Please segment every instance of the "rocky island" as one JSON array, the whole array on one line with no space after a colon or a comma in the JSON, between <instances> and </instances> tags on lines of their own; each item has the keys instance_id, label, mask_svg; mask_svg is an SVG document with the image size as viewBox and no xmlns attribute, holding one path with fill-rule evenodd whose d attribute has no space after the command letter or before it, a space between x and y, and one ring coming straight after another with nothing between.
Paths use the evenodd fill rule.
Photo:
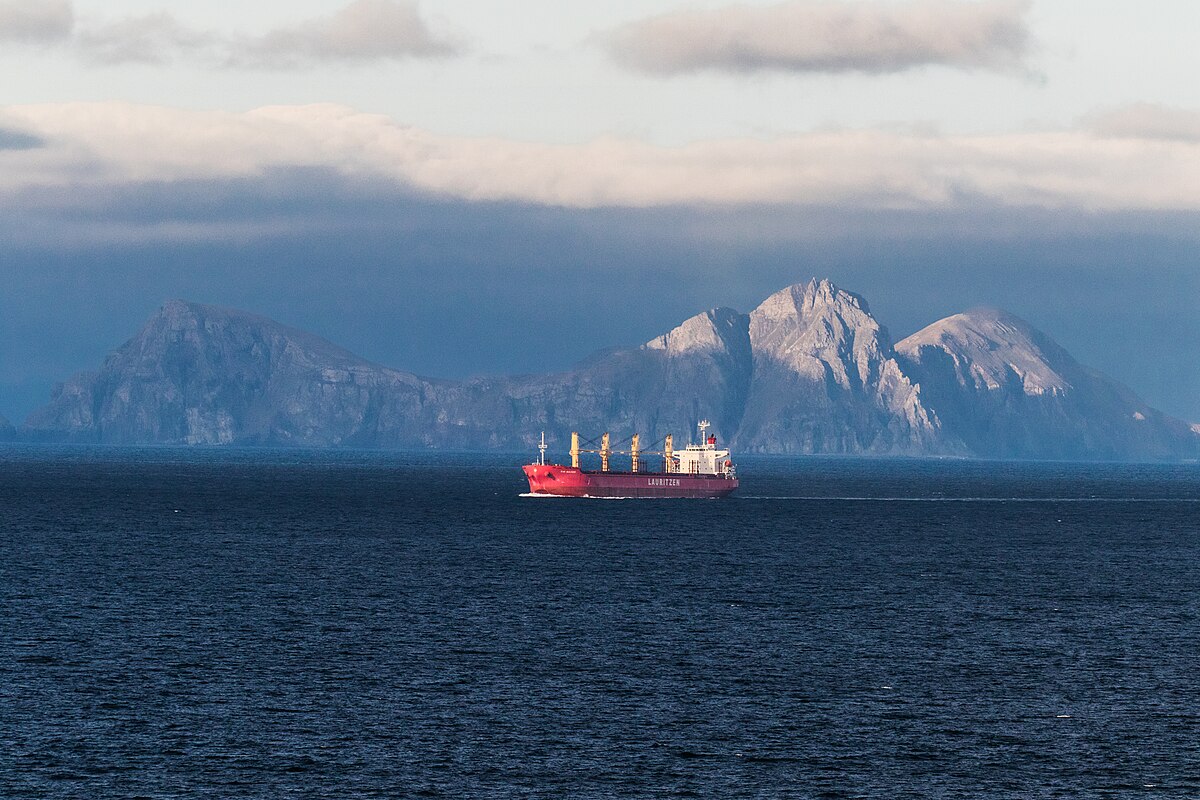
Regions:
<instances>
[{"instance_id":1,"label":"rocky island","mask_svg":"<svg viewBox=\"0 0 1200 800\"><path fill-rule=\"evenodd\" d=\"M602 352L562 373L453 381L425 377L369 362L320 338L250 313L172 300L94 371L77 375L57 388L49 404L30 415L20 434L31 440L143 444L344 446L406 448L529 449L543 429L551 441L564 442L572 430L656 437L689 432L700 417L709 417L719 438L740 452L964 456L990 458L1165 460L1200 456L1200 435L1189 425L1151 408L1130 389L1079 363L1048 337L1009 313L979 308L937 322L896 344L862 298L819 279L777 291L748 314L727 308L707 310L639 347Z\"/></svg>"}]
</instances>

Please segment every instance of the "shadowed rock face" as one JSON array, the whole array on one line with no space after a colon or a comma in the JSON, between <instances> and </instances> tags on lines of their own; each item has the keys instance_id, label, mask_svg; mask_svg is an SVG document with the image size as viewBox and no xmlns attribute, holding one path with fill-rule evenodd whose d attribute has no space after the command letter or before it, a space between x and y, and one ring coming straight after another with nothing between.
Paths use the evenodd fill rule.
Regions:
<instances>
[{"instance_id":1,"label":"shadowed rock face","mask_svg":"<svg viewBox=\"0 0 1200 800\"><path fill-rule=\"evenodd\" d=\"M740 428L753 376L753 355L749 332L749 317L727 308L718 308L693 317L672 331L644 345L643 350L660 352L664 355L663 388L650 434L659 436L676 431L680 433L692 431L697 420L708 418L713 424L713 432L724 441L730 441Z\"/></svg>"},{"instance_id":2,"label":"shadowed rock face","mask_svg":"<svg viewBox=\"0 0 1200 800\"><path fill-rule=\"evenodd\" d=\"M946 318L901 341L896 347L905 370L921 385L925 401L936 411L947 433L963 441L972 454L1004 458L1120 459L1167 459L1196 455L1199 440L1186 424L1151 408L1125 386L1075 361L1065 350L1024 321L1004 311L983 308Z\"/></svg>"},{"instance_id":3,"label":"shadowed rock face","mask_svg":"<svg viewBox=\"0 0 1200 800\"><path fill-rule=\"evenodd\" d=\"M178 301L169 302L136 336L108 357L96 372L79 374L58 388L49 404L30 416L21 432L26 438L117 443L331 445L378 447L531 448L541 430L561 449L573 429L593 435L608 429L619 442L638 432L647 450L669 432L685 443L699 418L710 418L719 437L745 452L936 454L1039 457L1164 458L1195 455L1200 435L1139 402L1128 390L1079 365L1045 337L1003 312L972 312L939 322L895 346L862 299L822 280L778 291L748 315L723 307L697 315L641 347L600 353L565 373L456 381L433 380L374 364L316 337L251 314Z\"/></svg>"}]
</instances>

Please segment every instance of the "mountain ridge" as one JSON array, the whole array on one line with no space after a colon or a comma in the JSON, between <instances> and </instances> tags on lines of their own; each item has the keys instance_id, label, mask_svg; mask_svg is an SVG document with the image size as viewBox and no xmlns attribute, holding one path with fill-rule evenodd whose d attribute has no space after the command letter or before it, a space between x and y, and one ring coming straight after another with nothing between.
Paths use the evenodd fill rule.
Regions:
<instances>
[{"instance_id":1,"label":"mountain ridge","mask_svg":"<svg viewBox=\"0 0 1200 800\"><path fill-rule=\"evenodd\" d=\"M927 397L939 411L947 430L963 441L971 452L985 449L997 457L1120 460L1133 451L1148 459L1188 457L1188 443L1195 450L1192 427L1149 406L1128 387L1079 362L1053 340L1014 314L983 306L939 320L898 343L896 349L904 368L923 386ZM1175 442L1184 443L1182 455Z\"/></svg>"},{"instance_id":2,"label":"mountain ridge","mask_svg":"<svg viewBox=\"0 0 1200 800\"><path fill-rule=\"evenodd\" d=\"M657 440L667 433L688 436L698 418L711 418L716 434L742 452L1057 458L1175 459L1200 456L1200 433L1150 407L1125 386L1079 364L1051 339L1014 315L995 309L975 309L945 318L893 345L888 329L871 314L867 299L815 278L774 292L748 314L720 306L693 316L640 346L600 351L565 372L452 380L432 379L371 362L313 334L243 311L172 299L94 371L80 373L57 387L49 403L29 416L19 434L31 440L217 445L221 444L499 449L530 447L540 431L561 444L572 430Z\"/></svg>"}]
</instances>

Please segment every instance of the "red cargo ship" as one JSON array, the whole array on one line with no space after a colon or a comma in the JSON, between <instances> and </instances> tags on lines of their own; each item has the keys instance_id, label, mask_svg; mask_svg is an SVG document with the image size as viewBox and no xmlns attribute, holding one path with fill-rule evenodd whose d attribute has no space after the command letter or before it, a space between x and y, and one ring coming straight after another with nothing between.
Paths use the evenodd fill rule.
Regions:
<instances>
[{"instance_id":1,"label":"red cargo ship","mask_svg":"<svg viewBox=\"0 0 1200 800\"><path fill-rule=\"evenodd\" d=\"M581 450L579 435L572 432L571 465L546 464L545 459L546 444L543 433L538 462L523 466L532 495L613 498L714 498L727 496L738 488L738 481L729 451L717 449L715 436L707 436L708 420L699 423L702 444L691 444L682 450L673 450L671 435L665 437L663 451L641 451L637 434L632 437L630 451L617 451L610 448L609 434L603 434L599 450ZM580 468L581 453L598 453L601 459L601 468L598 472ZM630 470L626 472L609 470L612 454L630 455ZM644 471L642 459L643 455L662 455L663 471Z\"/></svg>"}]
</instances>

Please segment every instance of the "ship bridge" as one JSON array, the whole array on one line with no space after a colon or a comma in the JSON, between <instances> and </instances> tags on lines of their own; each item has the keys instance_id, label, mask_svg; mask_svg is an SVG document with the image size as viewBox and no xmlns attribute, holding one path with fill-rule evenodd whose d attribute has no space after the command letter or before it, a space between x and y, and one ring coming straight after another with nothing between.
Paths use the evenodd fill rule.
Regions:
<instances>
[{"instance_id":1,"label":"ship bridge","mask_svg":"<svg viewBox=\"0 0 1200 800\"><path fill-rule=\"evenodd\" d=\"M701 444L690 444L684 449L675 451L673 455L676 463L674 471L682 474L705 475L732 475L734 467L729 460L730 451L716 449L716 437L706 433L710 425L709 420L702 420L698 425L701 435Z\"/></svg>"}]
</instances>

